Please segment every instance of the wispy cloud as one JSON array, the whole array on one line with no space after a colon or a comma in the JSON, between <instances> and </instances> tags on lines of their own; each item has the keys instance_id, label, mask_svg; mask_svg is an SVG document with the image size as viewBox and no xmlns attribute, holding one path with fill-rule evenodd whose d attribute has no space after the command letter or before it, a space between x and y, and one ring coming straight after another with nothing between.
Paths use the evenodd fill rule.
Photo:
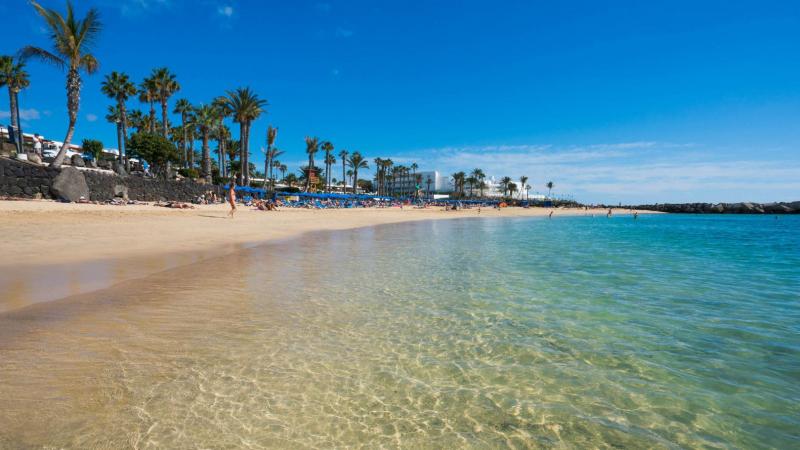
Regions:
<instances>
[{"instance_id":1,"label":"wispy cloud","mask_svg":"<svg viewBox=\"0 0 800 450\"><path fill-rule=\"evenodd\" d=\"M106 1L102 2L109 5L118 7L122 15L128 17L134 17L155 11L160 11L172 6L172 0L119 0L115 1Z\"/></svg>"},{"instance_id":2,"label":"wispy cloud","mask_svg":"<svg viewBox=\"0 0 800 450\"><path fill-rule=\"evenodd\" d=\"M40 111L31 107L30 109L20 109L20 120L37 120L41 118ZM0 111L0 119L10 118L11 116L10 111Z\"/></svg>"},{"instance_id":3,"label":"wispy cloud","mask_svg":"<svg viewBox=\"0 0 800 450\"><path fill-rule=\"evenodd\" d=\"M352 37L355 33L354 31L340 27L337 27L335 33L336 37L347 38Z\"/></svg>"},{"instance_id":4,"label":"wispy cloud","mask_svg":"<svg viewBox=\"0 0 800 450\"><path fill-rule=\"evenodd\" d=\"M420 161L425 167L447 173L479 167L491 177L510 176L515 179L522 175L530 176L529 183L537 190L543 191L546 181L555 181L558 193L574 195L580 201L638 203L680 201L739 201L746 200L763 201L786 200L800 192L800 157L788 162L779 156L770 157L762 152L758 158L723 158L717 155L728 154L722 149L709 149L699 145L655 142L627 142L578 146L530 145L498 145L436 148L405 154L400 158Z\"/></svg>"},{"instance_id":5,"label":"wispy cloud","mask_svg":"<svg viewBox=\"0 0 800 450\"><path fill-rule=\"evenodd\" d=\"M218 14L224 17L228 18L232 17L234 13L234 9L232 6L228 5L222 5L217 8L217 10Z\"/></svg>"},{"instance_id":6,"label":"wispy cloud","mask_svg":"<svg viewBox=\"0 0 800 450\"><path fill-rule=\"evenodd\" d=\"M98 120L98 116L94 114L90 113L89 112L86 116L86 119L90 122L94 122Z\"/></svg>"}]
</instances>

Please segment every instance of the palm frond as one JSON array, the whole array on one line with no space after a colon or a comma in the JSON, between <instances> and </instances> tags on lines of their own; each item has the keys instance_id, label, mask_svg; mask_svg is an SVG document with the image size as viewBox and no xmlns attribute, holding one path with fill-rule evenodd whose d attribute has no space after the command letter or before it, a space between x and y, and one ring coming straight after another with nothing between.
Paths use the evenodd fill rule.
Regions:
<instances>
[{"instance_id":1,"label":"palm frond","mask_svg":"<svg viewBox=\"0 0 800 450\"><path fill-rule=\"evenodd\" d=\"M66 62L60 57L41 48L32 46L26 46L21 49L18 56L23 60L32 57L53 65L63 70L66 64Z\"/></svg>"}]
</instances>

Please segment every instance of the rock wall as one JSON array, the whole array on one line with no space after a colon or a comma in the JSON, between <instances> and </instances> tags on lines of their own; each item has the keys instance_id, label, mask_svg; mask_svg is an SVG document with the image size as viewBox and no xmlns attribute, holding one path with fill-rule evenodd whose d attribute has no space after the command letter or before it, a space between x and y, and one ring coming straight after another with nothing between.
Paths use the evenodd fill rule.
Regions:
<instances>
[{"instance_id":1,"label":"rock wall","mask_svg":"<svg viewBox=\"0 0 800 450\"><path fill-rule=\"evenodd\" d=\"M209 191L215 191L219 196L223 194L221 187L188 181L172 181L132 176L121 177L109 171L80 170L80 175L84 176L89 192L89 201L104 201L119 197L126 197L132 200L145 201L161 201L170 200L188 202ZM0 157L0 196L27 198L39 198L60 199L52 187L61 170L26 162Z\"/></svg>"},{"instance_id":2,"label":"rock wall","mask_svg":"<svg viewBox=\"0 0 800 450\"><path fill-rule=\"evenodd\" d=\"M716 203L718 204L704 203L666 204L644 205L633 206L632 209L651 210L670 213L711 214L800 214L800 201L786 203L785 202L760 204L756 203L743 202L739 203Z\"/></svg>"},{"instance_id":3,"label":"rock wall","mask_svg":"<svg viewBox=\"0 0 800 450\"><path fill-rule=\"evenodd\" d=\"M51 188L54 178L59 174L58 170L36 164L0 157L0 196L31 198L38 196L45 198L52 198Z\"/></svg>"}]
</instances>

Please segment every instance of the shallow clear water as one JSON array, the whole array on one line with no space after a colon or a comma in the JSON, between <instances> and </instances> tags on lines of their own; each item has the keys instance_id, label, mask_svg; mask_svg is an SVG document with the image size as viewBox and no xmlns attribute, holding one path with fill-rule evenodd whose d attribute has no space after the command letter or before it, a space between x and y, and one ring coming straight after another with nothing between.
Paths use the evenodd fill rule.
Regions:
<instances>
[{"instance_id":1,"label":"shallow clear water","mask_svg":"<svg viewBox=\"0 0 800 450\"><path fill-rule=\"evenodd\" d=\"M96 292L0 315L0 448L56 446L72 448L317 447L346 446L458 447L797 448L800 441L800 217L658 216L613 218L495 219L427 222L312 235L165 272Z\"/></svg>"}]
</instances>

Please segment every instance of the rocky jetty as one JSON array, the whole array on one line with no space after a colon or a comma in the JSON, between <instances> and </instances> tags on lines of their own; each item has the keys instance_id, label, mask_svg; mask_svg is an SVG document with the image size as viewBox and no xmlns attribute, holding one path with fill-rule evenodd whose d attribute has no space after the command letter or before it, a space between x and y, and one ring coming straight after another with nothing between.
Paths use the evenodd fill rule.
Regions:
<instances>
[{"instance_id":1,"label":"rocky jetty","mask_svg":"<svg viewBox=\"0 0 800 450\"><path fill-rule=\"evenodd\" d=\"M694 203L639 205L629 207L633 209L650 210L671 213L702 214L800 214L800 201L793 202L759 203L742 202L736 203Z\"/></svg>"}]
</instances>

